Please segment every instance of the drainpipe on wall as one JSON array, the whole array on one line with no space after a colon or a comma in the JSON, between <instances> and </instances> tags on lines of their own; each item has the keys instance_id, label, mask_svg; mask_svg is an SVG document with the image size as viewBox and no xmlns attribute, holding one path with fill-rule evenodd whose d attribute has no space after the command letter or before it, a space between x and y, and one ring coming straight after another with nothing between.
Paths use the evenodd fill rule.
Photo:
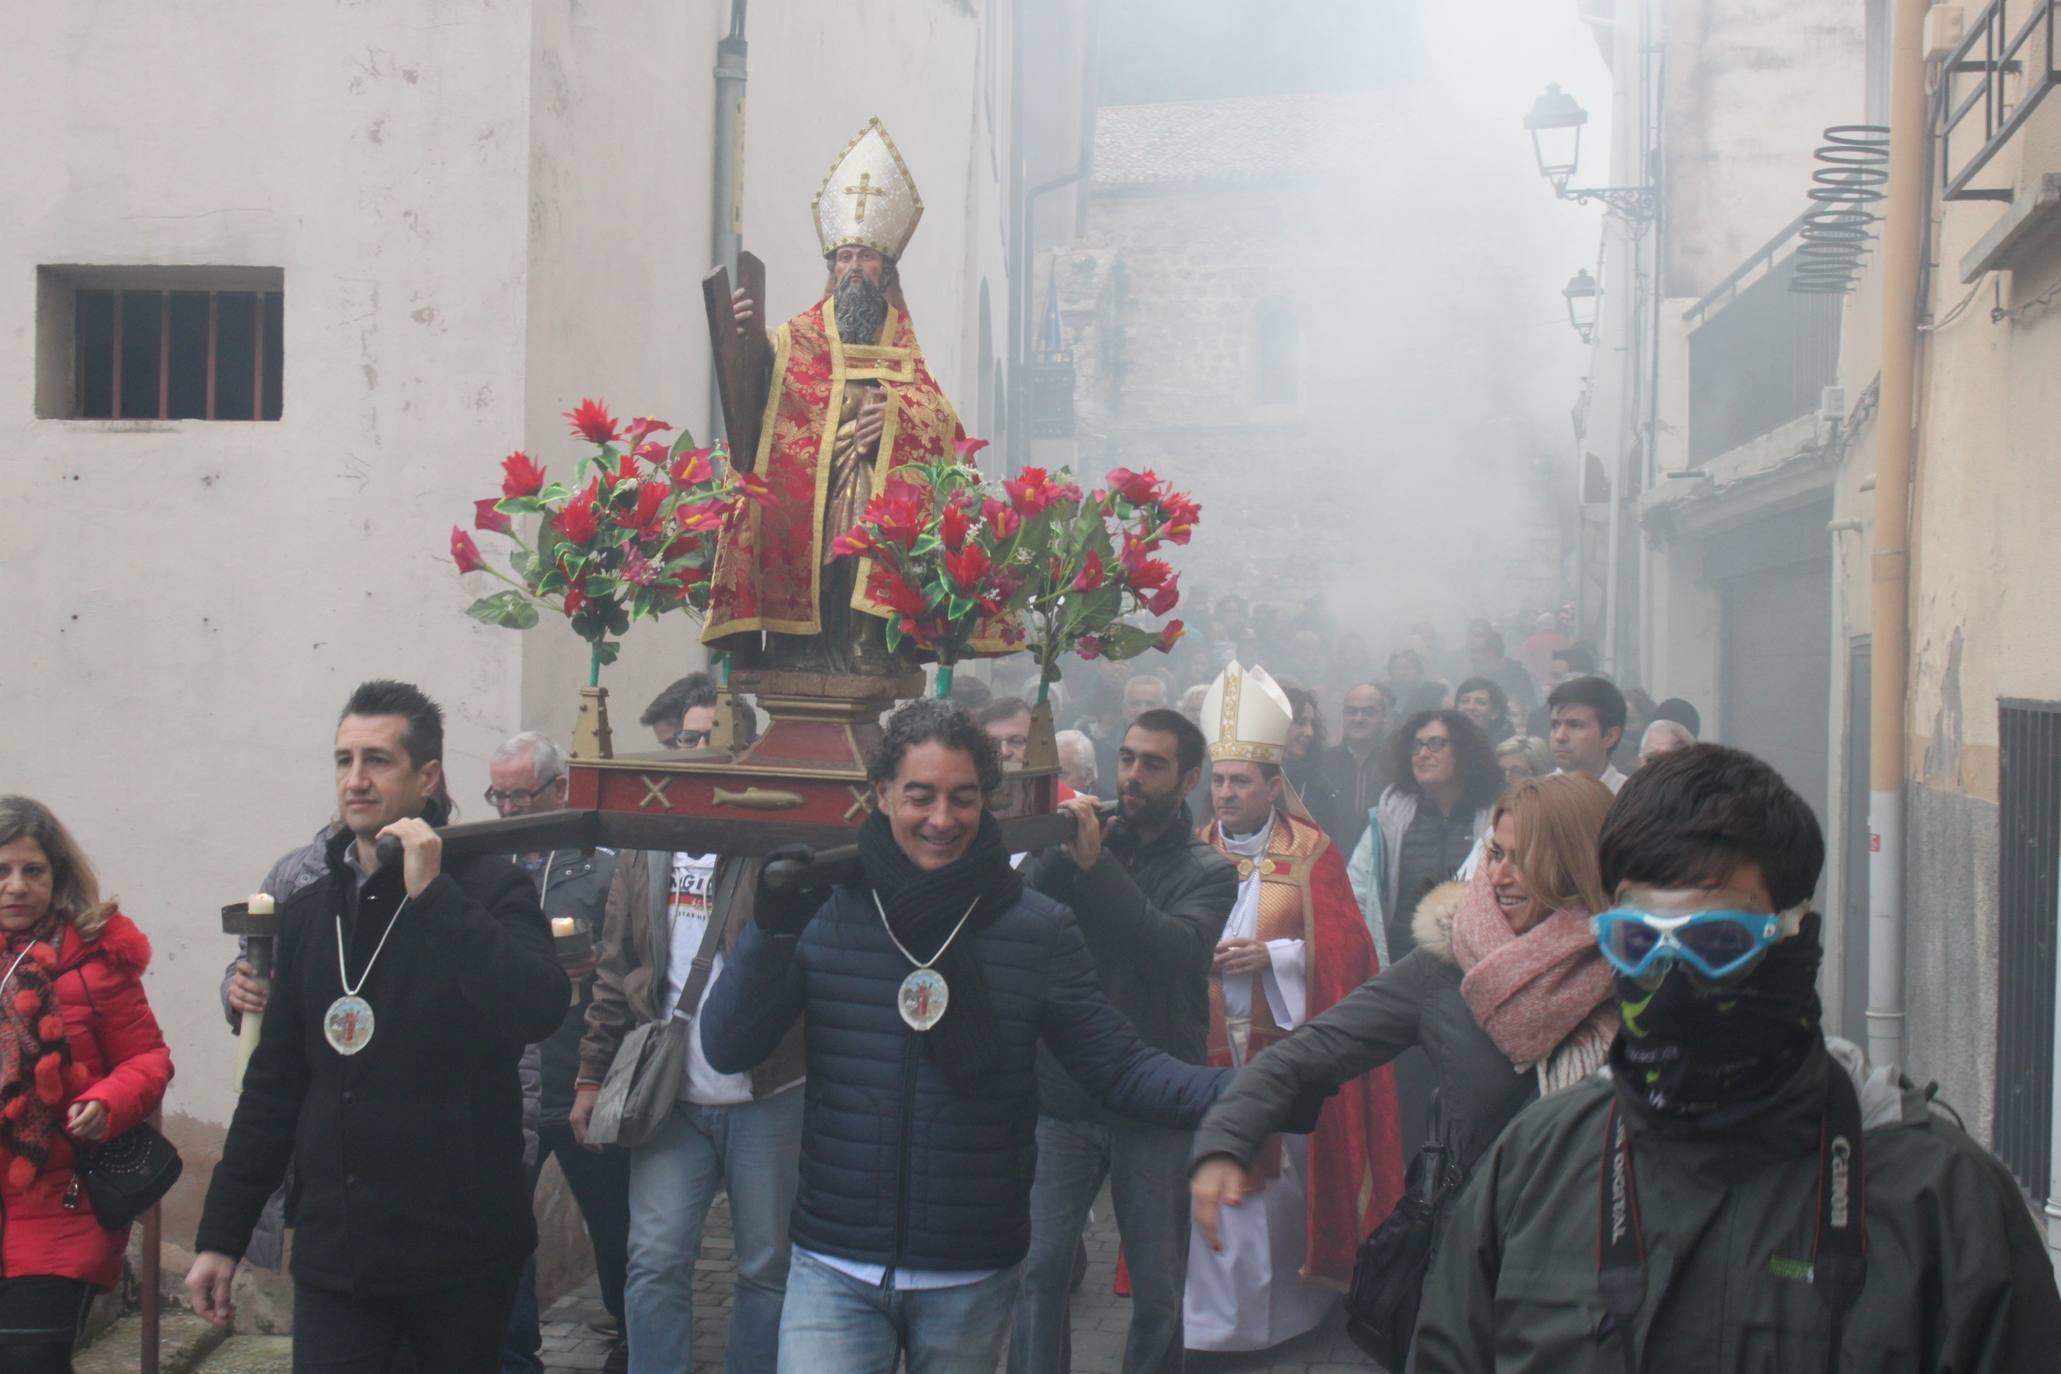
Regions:
<instances>
[{"instance_id":1,"label":"drainpipe on wall","mask_svg":"<svg viewBox=\"0 0 2061 1374\"><path fill-rule=\"evenodd\" d=\"M2050 1179L2047 1200L2044 1206L2046 1238L2051 1260L2057 1276L2061 1276L2061 1015L2055 1018L2053 1058L2053 1089L2050 1146ZM2057 961L2056 978L2057 1007L2061 1007L2061 961ZM2061 903L2057 903L2057 927L2061 927Z\"/></svg>"},{"instance_id":2,"label":"drainpipe on wall","mask_svg":"<svg viewBox=\"0 0 2061 1374\"><path fill-rule=\"evenodd\" d=\"M712 204L712 262L729 270L734 282L737 256L741 246L744 109L747 80L747 45L745 34L747 0L732 0L730 32L718 44L714 71L715 105ZM722 433L722 413L719 382L711 369L708 441ZM757 303L762 317L767 303Z\"/></svg>"},{"instance_id":3,"label":"drainpipe on wall","mask_svg":"<svg viewBox=\"0 0 2061 1374\"><path fill-rule=\"evenodd\" d=\"M1871 560L1873 660L1870 733L1870 883L1868 1053L1875 1065L1902 1065L1905 1061L1904 966L1904 866L1910 492L1915 438L1913 415L1922 229L1926 211L1925 162L1927 127L1921 33L1928 0L1897 0L1893 16L1891 136L1883 232L1882 359L1874 547Z\"/></svg>"}]
</instances>

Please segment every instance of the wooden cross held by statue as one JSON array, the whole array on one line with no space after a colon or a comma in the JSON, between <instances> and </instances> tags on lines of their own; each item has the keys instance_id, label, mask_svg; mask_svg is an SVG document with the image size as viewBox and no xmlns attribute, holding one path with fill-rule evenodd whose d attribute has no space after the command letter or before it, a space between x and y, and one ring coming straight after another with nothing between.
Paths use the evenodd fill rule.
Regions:
<instances>
[{"instance_id":1,"label":"wooden cross held by statue","mask_svg":"<svg viewBox=\"0 0 2061 1374\"><path fill-rule=\"evenodd\" d=\"M755 464L762 418L771 380L772 352L765 326L765 270L762 261L749 252L740 252L737 259L738 286L755 305L759 316L741 335L734 314L733 293L727 270L720 264L703 278L703 291L724 430L732 469L749 473Z\"/></svg>"}]
</instances>

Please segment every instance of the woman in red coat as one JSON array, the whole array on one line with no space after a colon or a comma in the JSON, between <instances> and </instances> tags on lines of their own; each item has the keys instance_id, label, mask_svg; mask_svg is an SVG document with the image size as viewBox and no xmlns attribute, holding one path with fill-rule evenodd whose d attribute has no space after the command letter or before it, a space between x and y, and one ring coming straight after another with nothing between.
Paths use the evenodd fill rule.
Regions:
<instances>
[{"instance_id":1,"label":"woman in red coat","mask_svg":"<svg viewBox=\"0 0 2061 1374\"><path fill-rule=\"evenodd\" d=\"M92 1293L115 1285L128 1233L101 1227L74 1173L75 1146L109 1141L139 1125L157 1108L172 1074L169 1054L141 985L151 949L136 925L100 897L95 873L66 829L46 807L24 796L0 796L0 1067L0 1326L0 1374L65 1374Z\"/></svg>"}]
</instances>

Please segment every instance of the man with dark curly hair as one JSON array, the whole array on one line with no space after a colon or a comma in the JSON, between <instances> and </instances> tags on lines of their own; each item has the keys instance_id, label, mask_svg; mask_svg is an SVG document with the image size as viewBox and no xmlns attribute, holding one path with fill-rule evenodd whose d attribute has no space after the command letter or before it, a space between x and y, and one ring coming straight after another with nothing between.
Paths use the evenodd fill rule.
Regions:
<instances>
[{"instance_id":1,"label":"man with dark curly hair","mask_svg":"<svg viewBox=\"0 0 2061 1374\"><path fill-rule=\"evenodd\" d=\"M760 882L753 924L742 934L703 1011L703 1049L718 1072L744 1072L773 1050L796 1017L804 1018L808 1087L799 1191L790 1226L793 1254L780 1330L780 1372L890 1374L905 1352L922 1352L912 1369L991 1374L1000 1353L1030 1236L1029 1197L1036 1165L1037 1045L1048 1045L1072 1079L1109 1110L1161 1126L1191 1128L1214 1099L1224 1074L1149 1048L1104 998L1087 946L1070 910L1024 886L985 801L1003 779L995 741L952 703L926 698L892 715L868 763L874 809L860 829L861 876L827 891L778 892Z\"/></svg>"}]
</instances>

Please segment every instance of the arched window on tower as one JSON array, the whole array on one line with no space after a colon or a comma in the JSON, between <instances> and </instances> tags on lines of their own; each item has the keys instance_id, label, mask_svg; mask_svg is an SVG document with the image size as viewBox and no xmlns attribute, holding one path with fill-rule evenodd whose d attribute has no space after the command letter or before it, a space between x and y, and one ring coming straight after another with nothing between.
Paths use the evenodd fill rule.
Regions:
<instances>
[{"instance_id":1,"label":"arched window on tower","mask_svg":"<svg viewBox=\"0 0 2061 1374\"><path fill-rule=\"evenodd\" d=\"M1254 318L1256 398L1263 405L1293 405L1300 397L1300 331L1295 305L1285 297L1267 297L1256 305Z\"/></svg>"}]
</instances>

